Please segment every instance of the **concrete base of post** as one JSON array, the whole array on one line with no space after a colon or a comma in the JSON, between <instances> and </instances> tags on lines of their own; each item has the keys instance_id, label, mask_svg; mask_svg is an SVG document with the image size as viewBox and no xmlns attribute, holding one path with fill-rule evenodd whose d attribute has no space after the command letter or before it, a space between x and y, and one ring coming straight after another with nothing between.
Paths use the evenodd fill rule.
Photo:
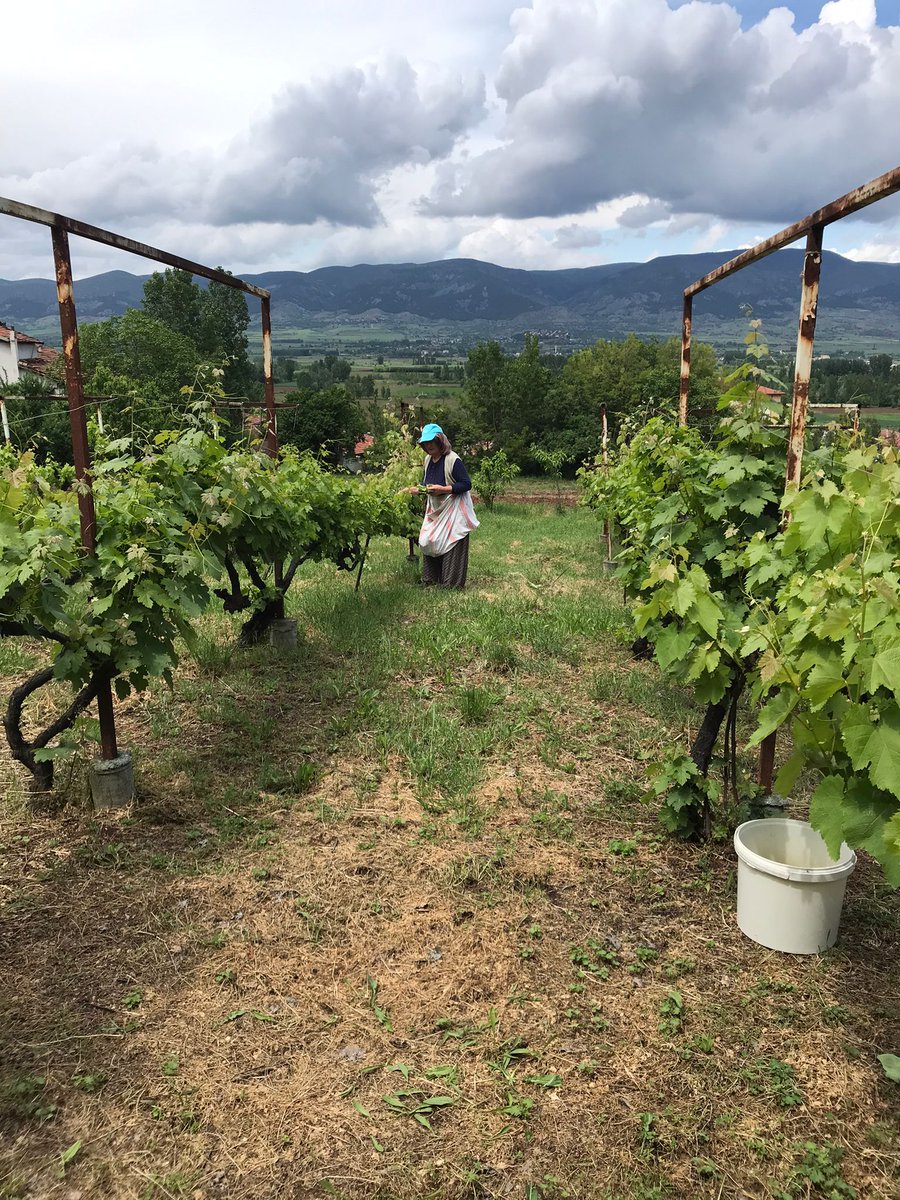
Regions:
<instances>
[{"instance_id":1,"label":"concrete base of post","mask_svg":"<svg viewBox=\"0 0 900 1200\"><path fill-rule=\"evenodd\" d=\"M610 575L614 574L617 568L618 564L615 560L604 560L602 563L602 571L604 575Z\"/></svg>"},{"instance_id":2,"label":"concrete base of post","mask_svg":"<svg viewBox=\"0 0 900 1200\"><path fill-rule=\"evenodd\" d=\"M298 624L296 619L275 619L269 626L269 642L272 647L278 649L295 649L298 641Z\"/></svg>"},{"instance_id":3,"label":"concrete base of post","mask_svg":"<svg viewBox=\"0 0 900 1200\"><path fill-rule=\"evenodd\" d=\"M96 759L91 762L89 769L89 780L92 803L95 812L125 808L131 803L134 793L134 774L131 754L123 751L114 759Z\"/></svg>"}]
</instances>

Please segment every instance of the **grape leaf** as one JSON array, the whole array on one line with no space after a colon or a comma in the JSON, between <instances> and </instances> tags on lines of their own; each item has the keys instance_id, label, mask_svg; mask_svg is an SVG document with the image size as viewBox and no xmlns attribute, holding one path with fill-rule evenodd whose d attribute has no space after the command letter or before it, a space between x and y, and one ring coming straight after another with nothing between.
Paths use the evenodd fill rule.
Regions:
<instances>
[{"instance_id":1,"label":"grape leaf","mask_svg":"<svg viewBox=\"0 0 900 1200\"><path fill-rule=\"evenodd\" d=\"M871 678L872 689L883 686L892 692L896 698L900 699L900 645L889 649L885 650L875 656L872 663Z\"/></svg>"},{"instance_id":2,"label":"grape leaf","mask_svg":"<svg viewBox=\"0 0 900 1200\"><path fill-rule=\"evenodd\" d=\"M822 837L832 858L838 860L841 846L845 840L844 817L845 784L841 778L831 775L822 780L811 797L809 813L810 824Z\"/></svg>"},{"instance_id":3,"label":"grape leaf","mask_svg":"<svg viewBox=\"0 0 900 1200\"><path fill-rule=\"evenodd\" d=\"M852 721L845 717L842 726L843 740L855 768L860 771L866 769L872 783L900 799L900 712L893 710L882 713L880 721L876 724L869 723L867 731L859 718L860 709L856 708Z\"/></svg>"}]
</instances>

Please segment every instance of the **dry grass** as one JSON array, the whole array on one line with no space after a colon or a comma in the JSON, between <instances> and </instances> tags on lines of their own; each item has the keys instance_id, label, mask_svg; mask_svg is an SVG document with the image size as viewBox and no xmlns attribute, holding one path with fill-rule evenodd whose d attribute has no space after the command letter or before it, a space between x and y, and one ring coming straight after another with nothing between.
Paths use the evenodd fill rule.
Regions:
<instances>
[{"instance_id":1,"label":"dry grass","mask_svg":"<svg viewBox=\"0 0 900 1200\"><path fill-rule=\"evenodd\" d=\"M586 570L558 581L559 558L588 564L596 533L574 514L556 518L561 555L528 538L528 518L485 521L482 546L501 536L511 560L462 598L391 590L396 555L385 550L359 601L369 622L363 647L340 581L318 575L297 594L309 635L295 662L277 662L266 652L228 656L225 622L210 618L207 661L182 670L175 693L158 692L121 706L121 741L138 749L142 802L132 816L91 821L73 805L48 816L8 809L0 827L0 944L3 948L0 1197L265 1199L278 1197L603 1199L848 1196L888 1200L898 1184L897 1088L882 1078L875 1055L899 1046L897 953L900 907L866 860L852 879L840 948L819 958L792 958L761 949L740 936L734 921L734 860L728 845L700 848L660 840L652 813L637 802L644 751L681 736L689 716L646 667L634 667L613 632L588 641L574 629L571 605L611 607L615 593ZM444 741L419 760L437 720L460 720L461 746L483 737L473 763L447 774ZM438 629L448 638L446 657L423 661ZM510 619L507 653L495 612L518 604ZM834 1168L827 1191L812 1178L823 1156ZM436 1096L453 1102L423 1110L430 1130L408 1113Z\"/></svg>"}]
</instances>

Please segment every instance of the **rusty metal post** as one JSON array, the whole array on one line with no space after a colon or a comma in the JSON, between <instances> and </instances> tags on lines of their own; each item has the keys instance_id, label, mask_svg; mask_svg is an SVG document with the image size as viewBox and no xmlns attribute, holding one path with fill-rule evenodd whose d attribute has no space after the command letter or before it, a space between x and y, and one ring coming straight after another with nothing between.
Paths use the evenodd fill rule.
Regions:
<instances>
[{"instance_id":1,"label":"rusty metal post","mask_svg":"<svg viewBox=\"0 0 900 1200\"><path fill-rule=\"evenodd\" d=\"M277 421L275 403L271 335L270 298L265 295L261 300L261 317L263 348L263 366L265 397L267 416L267 428L264 444L264 451L273 457L277 454Z\"/></svg>"},{"instance_id":2,"label":"rusty metal post","mask_svg":"<svg viewBox=\"0 0 900 1200\"><path fill-rule=\"evenodd\" d=\"M278 449L277 426L277 418L275 402L271 334L270 299L264 295L261 299L261 320L263 347L263 365L265 404L267 417L267 427L263 445L264 452L272 458L276 458ZM279 557L273 564L274 587L282 592L284 579L284 564ZM275 619L285 619L285 606L283 593L280 598L274 602Z\"/></svg>"},{"instance_id":3,"label":"rusty metal post","mask_svg":"<svg viewBox=\"0 0 900 1200\"><path fill-rule=\"evenodd\" d=\"M682 335L682 343L678 424L685 427L688 422L688 404L690 373L692 326L692 296L685 294L683 308Z\"/></svg>"},{"instance_id":4,"label":"rusty metal post","mask_svg":"<svg viewBox=\"0 0 900 1200\"><path fill-rule=\"evenodd\" d=\"M87 555L94 553L96 542L96 518L91 480L90 463L84 395L68 235L64 229L54 226L51 231L54 256L72 447L76 475L82 546ZM97 699L101 739L101 752L104 759L113 760L118 756L111 686L109 678L100 682Z\"/></svg>"},{"instance_id":5,"label":"rusty metal post","mask_svg":"<svg viewBox=\"0 0 900 1200\"><path fill-rule=\"evenodd\" d=\"M809 405L809 385L811 373L820 276L823 235L823 224L816 224L808 233L804 262L791 414L786 458L785 491L800 485L805 437ZM760 786L770 795L772 788L777 731L773 731L760 745L758 779Z\"/></svg>"},{"instance_id":6,"label":"rusty metal post","mask_svg":"<svg viewBox=\"0 0 900 1200\"><path fill-rule=\"evenodd\" d=\"M809 399L809 389L817 312L823 236L823 225L817 224L808 233L804 262L791 414L786 461L785 488L800 484Z\"/></svg>"},{"instance_id":7,"label":"rusty metal post","mask_svg":"<svg viewBox=\"0 0 900 1200\"><path fill-rule=\"evenodd\" d=\"M606 404L601 406L602 433L602 462L604 477L608 478L609 469L608 460L608 425ZM611 526L608 516L604 518L603 535L606 545L606 561L611 562L613 558L612 548Z\"/></svg>"},{"instance_id":8,"label":"rusty metal post","mask_svg":"<svg viewBox=\"0 0 900 1200\"><path fill-rule=\"evenodd\" d=\"M90 459L79 347L68 236L65 230L53 226L51 232L52 238L63 349L71 438L76 478L82 542L84 550L88 553L94 552L96 520L90 476Z\"/></svg>"}]
</instances>

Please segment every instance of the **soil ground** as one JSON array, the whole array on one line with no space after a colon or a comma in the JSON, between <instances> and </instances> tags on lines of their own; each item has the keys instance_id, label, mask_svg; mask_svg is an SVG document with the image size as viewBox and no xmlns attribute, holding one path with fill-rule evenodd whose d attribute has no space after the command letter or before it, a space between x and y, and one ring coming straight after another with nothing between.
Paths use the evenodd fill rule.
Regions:
<instances>
[{"instance_id":1,"label":"soil ground","mask_svg":"<svg viewBox=\"0 0 900 1200\"><path fill-rule=\"evenodd\" d=\"M865 857L851 879L839 946L821 957L788 957L751 944L735 927L735 861L728 838L704 847L667 841L642 797L647 760L688 738L699 717L688 696L628 656L628 620L615 585L602 579L599 527L585 511L498 504L473 537L470 588L463 594L419 590L402 541L375 547L358 593L329 567L311 569L290 597L302 631L297 653L234 649L235 625L221 614L204 619L197 659L184 661L171 691L161 685L118 706L120 742L134 751L140 795L133 812L92 818L83 809L81 761L58 768L65 801L34 814L7 759L0 767L0 1198L271 1200L276 1198L598 1200L889 1199L900 1187L899 1086L886 1080L876 1056L900 1049L900 903ZM3 687L29 672L30 648L0 646Z\"/></svg>"}]
</instances>

